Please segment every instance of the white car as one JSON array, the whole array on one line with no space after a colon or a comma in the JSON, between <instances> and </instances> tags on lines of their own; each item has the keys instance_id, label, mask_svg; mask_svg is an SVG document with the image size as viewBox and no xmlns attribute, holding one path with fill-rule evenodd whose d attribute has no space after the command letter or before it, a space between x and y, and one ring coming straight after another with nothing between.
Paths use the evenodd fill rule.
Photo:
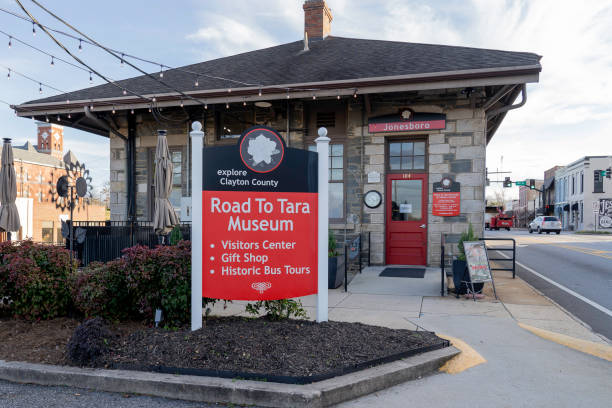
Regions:
<instances>
[{"instance_id":1,"label":"white car","mask_svg":"<svg viewBox=\"0 0 612 408\"><path fill-rule=\"evenodd\" d=\"M562 225L558 218L554 216L538 216L529 224L528 229L529 233L536 231L540 234L545 231L548 235L551 232L556 232L556 234L560 234L562 227Z\"/></svg>"}]
</instances>

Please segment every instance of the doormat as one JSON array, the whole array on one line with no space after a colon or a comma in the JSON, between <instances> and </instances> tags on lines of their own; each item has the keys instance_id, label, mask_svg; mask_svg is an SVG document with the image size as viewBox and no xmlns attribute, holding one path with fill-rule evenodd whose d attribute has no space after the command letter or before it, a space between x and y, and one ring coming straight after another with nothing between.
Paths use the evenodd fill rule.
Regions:
<instances>
[{"instance_id":1,"label":"doormat","mask_svg":"<svg viewBox=\"0 0 612 408\"><path fill-rule=\"evenodd\" d=\"M426 270L423 268L385 268L378 276L385 277L392 277L413 278L424 278L425 272Z\"/></svg>"}]
</instances>

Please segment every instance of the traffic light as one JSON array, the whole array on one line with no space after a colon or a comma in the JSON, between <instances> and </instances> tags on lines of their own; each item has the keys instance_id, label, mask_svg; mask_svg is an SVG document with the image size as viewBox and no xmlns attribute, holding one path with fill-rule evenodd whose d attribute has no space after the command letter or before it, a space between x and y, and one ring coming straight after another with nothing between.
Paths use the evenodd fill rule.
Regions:
<instances>
[{"instance_id":1,"label":"traffic light","mask_svg":"<svg viewBox=\"0 0 612 408\"><path fill-rule=\"evenodd\" d=\"M506 188L511 188L512 186L512 182L510 178L511 177L505 177L505 179L503 183L503 187Z\"/></svg>"},{"instance_id":2,"label":"traffic light","mask_svg":"<svg viewBox=\"0 0 612 408\"><path fill-rule=\"evenodd\" d=\"M610 167L605 170L605 177L609 179L612 178L612 167Z\"/></svg>"},{"instance_id":3,"label":"traffic light","mask_svg":"<svg viewBox=\"0 0 612 408\"><path fill-rule=\"evenodd\" d=\"M602 180L602 173L606 173L600 170L594 170L594 183L600 183Z\"/></svg>"},{"instance_id":4,"label":"traffic light","mask_svg":"<svg viewBox=\"0 0 612 408\"><path fill-rule=\"evenodd\" d=\"M535 179L529 179L529 185L530 189L534 190L535 188L536 190Z\"/></svg>"}]
</instances>

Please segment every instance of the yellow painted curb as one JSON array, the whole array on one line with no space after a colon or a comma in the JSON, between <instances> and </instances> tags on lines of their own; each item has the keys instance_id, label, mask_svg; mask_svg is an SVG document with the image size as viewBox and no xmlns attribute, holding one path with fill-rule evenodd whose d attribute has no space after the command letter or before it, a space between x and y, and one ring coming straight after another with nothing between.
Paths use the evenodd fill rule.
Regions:
<instances>
[{"instance_id":1,"label":"yellow painted curb","mask_svg":"<svg viewBox=\"0 0 612 408\"><path fill-rule=\"evenodd\" d=\"M612 361L612 346L575 338L562 334L538 328L519 322L518 325L523 329L527 330L540 337L579 351L588 354L610 361Z\"/></svg>"},{"instance_id":2,"label":"yellow painted curb","mask_svg":"<svg viewBox=\"0 0 612 408\"><path fill-rule=\"evenodd\" d=\"M470 368L487 362L485 358L484 358L470 346L462 340L449 336L437 333L436 334L437 336L450 341L452 345L461 351L461 353L445 363L439 370L451 374L455 374L460 373Z\"/></svg>"}]
</instances>

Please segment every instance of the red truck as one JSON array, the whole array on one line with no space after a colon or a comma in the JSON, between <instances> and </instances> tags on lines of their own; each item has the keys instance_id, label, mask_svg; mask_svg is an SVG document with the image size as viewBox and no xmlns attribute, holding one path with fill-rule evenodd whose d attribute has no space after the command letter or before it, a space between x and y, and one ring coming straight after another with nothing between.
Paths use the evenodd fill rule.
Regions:
<instances>
[{"instance_id":1,"label":"red truck","mask_svg":"<svg viewBox=\"0 0 612 408\"><path fill-rule=\"evenodd\" d=\"M488 226L489 230L499 230L500 228L504 228L509 232L513 224L513 220L512 216L504 214L500 212L489 220Z\"/></svg>"}]
</instances>

